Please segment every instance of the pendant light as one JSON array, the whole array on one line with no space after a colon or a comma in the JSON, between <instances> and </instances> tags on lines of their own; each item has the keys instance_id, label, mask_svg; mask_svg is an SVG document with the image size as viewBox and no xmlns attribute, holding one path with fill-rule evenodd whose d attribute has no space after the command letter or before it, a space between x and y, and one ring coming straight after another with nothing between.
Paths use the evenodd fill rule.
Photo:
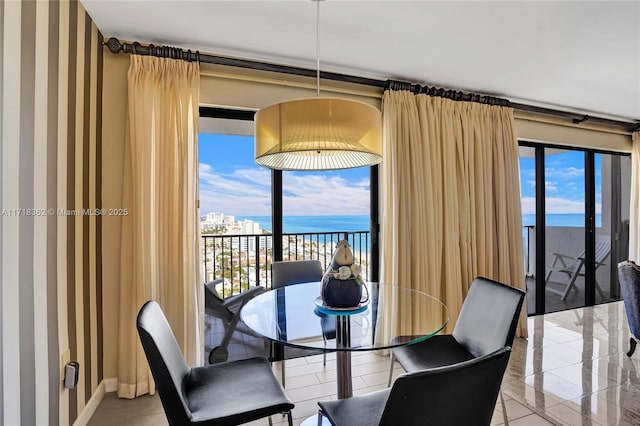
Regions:
<instances>
[{"instance_id":1,"label":"pendant light","mask_svg":"<svg viewBox=\"0 0 640 426\"><path fill-rule=\"evenodd\" d=\"M319 21L319 0L311 0L316 2L316 75L317 97L281 102L259 110L255 116L255 160L257 164L273 169L282 170L332 170L375 165L382 161L382 123L380 110L365 103L342 98L332 98L320 97Z\"/></svg>"}]
</instances>

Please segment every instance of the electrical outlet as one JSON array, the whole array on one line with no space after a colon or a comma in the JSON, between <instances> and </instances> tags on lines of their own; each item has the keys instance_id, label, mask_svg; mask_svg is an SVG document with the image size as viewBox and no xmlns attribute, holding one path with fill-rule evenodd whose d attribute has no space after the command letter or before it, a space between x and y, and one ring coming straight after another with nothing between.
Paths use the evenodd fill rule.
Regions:
<instances>
[{"instance_id":1,"label":"electrical outlet","mask_svg":"<svg viewBox=\"0 0 640 426\"><path fill-rule=\"evenodd\" d=\"M65 367L70 361L70 349L68 348L62 353L61 358L61 367L60 371L61 376L61 380L64 380L65 376Z\"/></svg>"}]
</instances>

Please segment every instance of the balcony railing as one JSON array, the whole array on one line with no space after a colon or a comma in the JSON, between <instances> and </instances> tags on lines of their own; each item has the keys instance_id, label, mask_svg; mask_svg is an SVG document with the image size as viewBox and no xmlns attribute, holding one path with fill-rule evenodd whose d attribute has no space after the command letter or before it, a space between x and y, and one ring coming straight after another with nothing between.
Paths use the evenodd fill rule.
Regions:
<instances>
[{"instance_id":1,"label":"balcony railing","mask_svg":"<svg viewBox=\"0 0 640 426\"><path fill-rule=\"evenodd\" d=\"M224 283L217 288L222 297L228 297L246 290L251 287L259 285L271 289L272 238L272 234L249 234L247 235L203 235L201 248L203 255L205 282L222 279ZM347 237L354 254L355 262L361 265L363 277L366 281L370 273L370 231L356 231L351 232L290 233L282 235L283 260L300 260L317 259L321 261L324 270L329 265L336 243ZM528 276L533 275L533 238L532 234L536 229L532 226L523 226L525 272Z\"/></svg>"},{"instance_id":2,"label":"balcony railing","mask_svg":"<svg viewBox=\"0 0 640 426\"><path fill-rule=\"evenodd\" d=\"M228 297L246 290L251 287L259 285L271 289L272 234L250 234L248 235L202 235L202 248L205 282L219 279L224 280L216 287L221 297ZM283 260L302 260L317 259L321 261L324 270L328 266L337 243L346 238L350 243L354 256L354 261L362 266L363 279L368 280L370 263L370 231L347 232L291 233L282 235Z\"/></svg>"}]
</instances>

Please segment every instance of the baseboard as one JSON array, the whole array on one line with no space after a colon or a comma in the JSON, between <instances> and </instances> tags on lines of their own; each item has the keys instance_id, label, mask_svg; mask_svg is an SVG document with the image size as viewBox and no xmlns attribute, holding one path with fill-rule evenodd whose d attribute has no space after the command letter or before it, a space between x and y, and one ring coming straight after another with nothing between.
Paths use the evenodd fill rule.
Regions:
<instances>
[{"instance_id":1,"label":"baseboard","mask_svg":"<svg viewBox=\"0 0 640 426\"><path fill-rule=\"evenodd\" d=\"M117 380L116 376L111 378L107 378L103 380L105 387L105 391L106 393L115 392L117 391Z\"/></svg>"},{"instance_id":2,"label":"baseboard","mask_svg":"<svg viewBox=\"0 0 640 426\"><path fill-rule=\"evenodd\" d=\"M105 380L103 380L98 386L95 391L74 422L72 426L86 426L98 407L105 394Z\"/></svg>"}]
</instances>

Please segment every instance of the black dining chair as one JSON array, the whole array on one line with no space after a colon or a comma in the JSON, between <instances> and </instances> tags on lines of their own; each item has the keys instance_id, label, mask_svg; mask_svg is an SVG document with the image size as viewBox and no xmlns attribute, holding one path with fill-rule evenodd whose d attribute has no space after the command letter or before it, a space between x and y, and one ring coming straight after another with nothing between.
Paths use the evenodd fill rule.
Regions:
<instances>
[{"instance_id":1,"label":"black dining chair","mask_svg":"<svg viewBox=\"0 0 640 426\"><path fill-rule=\"evenodd\" d=\"M391 385L394 363L396 359L406 372L411 372L435 368L457 363L484 356L506 346L512 346L525 295L523 291L499 282L478 276L473 282L464 301L457 321L452 334L437 335L415 344L393 348L388 381ZM507 424L506 411L504 401L500 392L504 417Z\"/></svg>"},{"instance_id":2,"label":"black dining chair","mask_svg":"<svg viewBox=\"0 0 640 426\"><path fill-rule=\"evenodd\" d=\"M318 403L320 407L319 416L326 416L333 426L370 426L374 425L387 426L422 426L426 425L449 426L471 425L476 426L490 425L501 383L508 362L511 349L507 346L483 356L445 366L400 375L394 382L392 387L360 396Z\"/></svg>"},{"instance_id":3,"label":"black dining chair","mask_svg":"<svg viewBox=\"0 0 640 426\"><path fill-rule=\"evenodd\" d=\"M286 286L309 282L321 281L324 274L320 260L297 260L295 261L274 261L272 264L272 288L277 289ZM309 354L308 350L289 348L285 349L280 345L274 344L271 349L278 355L272 355L272 358L282 361L281 383L285 386L285 359L289 359L304 356ZM324 316L320 318L321 327L325 346L328 339L334 339L336 335L335 322L334 318ZM326 349L323 353L323 365L326 365Z\"/></svg>"},{"instance_id":4,"label":"black dining chair","mask_svg":"<svg viewBox=\"0 0 640 426\"><path fill-rule=\"evenodd\" d=\"M288 425L293 426L291 412L294 407L273 372L267 359L259 357L190 368L186 363L167 319L156 301L147 301L140 310L137 319L137 328L169 425L230 426L245 423L280 413L286 413L288 417Z\"/></svg>"}]
</instances>

